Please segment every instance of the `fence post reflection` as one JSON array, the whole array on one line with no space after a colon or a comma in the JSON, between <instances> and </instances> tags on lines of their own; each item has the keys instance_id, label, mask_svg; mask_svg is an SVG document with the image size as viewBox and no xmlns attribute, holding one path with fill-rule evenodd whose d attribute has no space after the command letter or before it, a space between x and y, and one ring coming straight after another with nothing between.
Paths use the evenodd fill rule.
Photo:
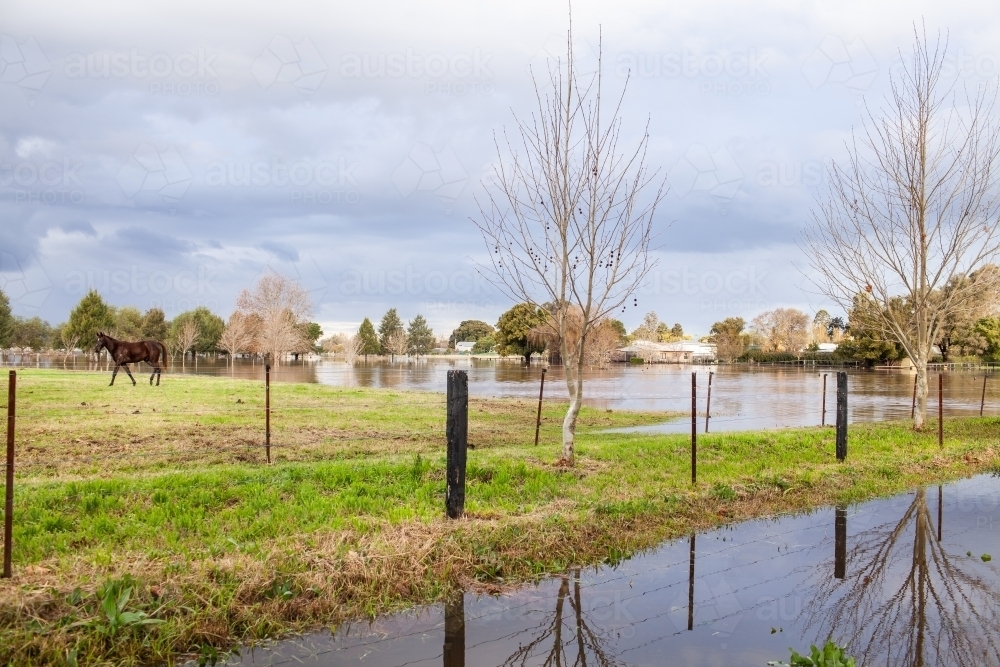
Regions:
<instances>
[{"instance_id":1,"label":"fence post reflection","mask_svg":"<svg viewBox=\"0 0 1000 667\"><path fill-rule=\"evenodd\" d=\"M835 556L834 577L837 579L844 579L846 575L846 556L847 534L847 515L845 507L837 507L835 511Z\"/></svg>"},{"instance_id":2,"label":"fence post reflection","mask_svg":"<svg viewBox=\"0 0 1000 667\"><path fill-rule=\"evenodd\" d=\"M695 534L691 533L689 545L689 589L687 629L690 631L693 630L694 610L694 589L695 567Z\"/></svg>"},{"instance_id":3,"label":"fence post reflection","mask_svg":"<svg viewBox=\"0 0 1000 667\"><path fill-rule=\"evenodd\" d=\"M445 627L443 651L443 667L465 667L465 627L464 594L459 594L445 603Z\"/></svg>"}]
</instances>

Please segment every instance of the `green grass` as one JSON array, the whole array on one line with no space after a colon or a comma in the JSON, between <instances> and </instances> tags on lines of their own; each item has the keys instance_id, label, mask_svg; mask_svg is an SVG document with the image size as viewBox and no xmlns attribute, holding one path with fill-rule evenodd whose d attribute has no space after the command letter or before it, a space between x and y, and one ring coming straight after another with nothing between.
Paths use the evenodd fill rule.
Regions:
<instances>
[{"instance_id":1,"label":"green grass","mask_svg":"<svg viewBox=\"0 0 1000 667\"><path fill-rule=\"evenodd\" d=\"M466 519L444 520L444 402L442 394L279 384L272 386L274 464L263 462L263 391L260 383L219 378L168 376L161 387L105 386L107 375L19 371L17 484L15 488L14 579L0 583L0 661L15 664L66 664L71 655L81 664L141 664L170 661L268 637L435 600L460 585L490 592L575 565L613 562L673 536L728 521L870 498L995 467L996 418L947 420L945 448L936 446L936 425L916 434L905 424L853 425L846 464L834 461L834 430L818 428L699 435L698 486L691 487L688 436L604 433L603 429L663 421L664 414L583 410L574 469L558 466L562 405L546 405L541 446L533 446L535 404L527 400L471 400ZM102 594L132 590L120 613L148 614L144 622L110 626L102 620Z\"/></svg>"}]
</instances>

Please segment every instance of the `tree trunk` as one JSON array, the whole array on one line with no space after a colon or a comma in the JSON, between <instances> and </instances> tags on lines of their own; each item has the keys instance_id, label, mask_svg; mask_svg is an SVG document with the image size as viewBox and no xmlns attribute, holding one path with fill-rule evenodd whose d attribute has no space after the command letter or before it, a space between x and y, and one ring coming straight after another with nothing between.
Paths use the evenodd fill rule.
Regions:
<instances>
[{"instance_id":1,"label":"tree trunk","mask_svg":"<svg viewBox=\"0 0 1000 667\"><path fill-rule=\"evenodd\" d=\"M582 404L583 382L583 371L582 354L578 355L581 360L574 364L564 364L569 398L569 406L563 424L563 448L562 459L565 464L571 466L575 465L575 431L578 417Z\"/></svg>"},{"instance_id":2,"label":"tree trunk","mask_svg":"<svg viewBox=\"0 0 1000 667\"><path fill-rule=\"evenodd\" d=\"M919 353L914 361L917 377L916 406L914 413L913 428L919 431L925 427L927 415L928 383L927 358L923 353Z\"/></svg>"}]
</instances>

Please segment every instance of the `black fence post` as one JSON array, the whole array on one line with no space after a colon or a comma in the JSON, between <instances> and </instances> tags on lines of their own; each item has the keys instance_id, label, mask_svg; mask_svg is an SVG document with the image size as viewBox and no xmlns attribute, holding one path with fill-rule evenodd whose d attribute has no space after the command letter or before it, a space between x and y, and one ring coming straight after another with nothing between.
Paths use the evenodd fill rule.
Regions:
<instances>
[{"instance_id":1,"label":"black fence post","mask_svg":"<svg viewBox=\"0 0 1000 667\"><path fill-rule=\"evenodd\" d=\"M270 452L271 442L270 413L270 366L266 364L265 369L265 440L266 460L269 465L271 462L271 456Z\"/></svg>"},{"instance_id":2,"label":"black fence post","mask_svg":"<svg viewBox=\"0 0 1000 667\"><path fill-rule=\"evenodd\" d=\"M938 485L938 501L937 524L937 540L939 543L942 539L943 511L943 489L942 485Z\"/></svg>"},{"instance_id":3,"label":"black fence post","mask_svg":"<svg viewBox=\"0 0 1000 667\"><path fill-rule=\"evenodd\" d=\"M697 474L696 470L697 464L697 426L696 409L697 395L696 372L692 372L691 377L691 395L692 399L691 414L691 478L692 484L696 484L696 480Z\"/></svg>"},{"instance_id":4,"label":"black fence post","mask_svg":"<svg viewBox=\"0 0 1000 667\"><path fill-rule=\"evenodd\" d=\"M918 375L914 375L914 383L912 395L911 412L911 421L915 416L915 412L917 389Z\"/></svg>"},{"instance_id":5,"label":"black fence post","mask_svg":"<svg viewBox=\"0 0 1000 667\"><path fill-rule=\"evenodd\" d=\"M546 371L547 369L543 368L542 370L539 393L538 405L536 421L535 446L539 444L540 427L541 419L543 394Z\"/></svg>"},{"instance_id":6,"label":"black fence post","mask_svg":"<svg viewBox=\"0 0 1000 667\"><path fill-rule=\"evenodd\" d=\"M845 507L837 507L835 511L835 553L834 576L837 579L844 579L846 575L846 554L847 532L847 513Z\"/></svg>"},{"instance_id":7,"label":"black fence post","mask_svg":"<svg viewBox=\"0 0 1000 667\"><path fill-rule=\"evenodd\" d=\"M837 372L837 412L836 435L836 454L838 461L845 461L847 454L847 435L848 413L848 377L846 372Z\"/></svg>"},{"instance_id":8,"label":"black fence post","mask_svg":"<svg viewBox=\"0 0 1000 667\"><path fill-rule=\"evenodd\" d=\"M3 578L10 578L12 574L12 532L14 487L14 456L16 401L16 370L9 370L8 409L6 451L6 478L4 524Z\"/></svg>"},{"instance_id":9,"label":"black fence post","mask_svg":"<svg viewBox=\"0 0 1000 667\"><path fill-rule=\"evenodd\" d=\"M468 379L466 371L452 370L447 372L447 419L446 426L447 448L447 471L446 508L447 516L453 519L460 518L464 512L468 425Z\"/></svg>"}]
</instances>

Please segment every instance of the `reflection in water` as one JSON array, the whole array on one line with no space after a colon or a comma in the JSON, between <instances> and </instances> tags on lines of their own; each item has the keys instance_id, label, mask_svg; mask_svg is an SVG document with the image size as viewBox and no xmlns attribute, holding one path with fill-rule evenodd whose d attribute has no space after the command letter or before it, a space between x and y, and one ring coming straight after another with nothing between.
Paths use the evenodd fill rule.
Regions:
<instances>
[{"instance_id":1,"label":"reflection in water","mask_svg":"<svg viewBox=\"0 0 1000 667\"><path fill-rule=\"evenodd\" d=\"M696 553L695 546L696 536L692 533L689 539L689 567L688 590L688 607L687 630L692 632L694 624L694 602L695 580L695 563Z\"/></svg>"},{"instance_id":2,"label":"reflection in water","mask_svg":"<svg viewBox=\"0 0 1000 667\"><path fill-rule=\"evenodd\" d=\"M445 604L445 617L443 655L443 667L465 667L465 618L464 595L459 594Z\"/></svg>"},{"instance_id":3,"label":"reflection in water","mask_svg":"<svg viewBox=\"0 0 1000 667\"><path fill-rule=\"evenodd\" d=\"M847 644L860 664L879 664L904 666L994 664L1000 661L1000 625L995 602L1000 592L995 581L986 580L972 571L976 560L963 554L950 555L941 544L942 492L939 486L937 536L927 501L926 489L917 491L901 519L881 523L856 535L846 560L855 576L845 579L839 557L841 535L846 544L846 513L840 531L841 510L836 514L838 557L833 578L821 580L805 610L805 630L819 631L820 636L831 636Z\"/></svg>"},{"instance_id":4,"label":"reflection in water","mask_svg":"<svg viewBox=\"0 0 1000 667\"><path fill-rule=\"evenodd\" d=\"M846 555L847 533L847 509L843 506L838 506L835 511L835 558L834 577L837 579L844 579L846 572Z\"/></svg>"},{"instance_id":5,"label":"reflection in water","mask_svg":"<svg viewBox=\"0 0 1000 667\"><path fill-rule=\"evenodd\" d=\"M534 638L521 646L503 662L503 666L552 665L594 665L602 667L620 664L604 645L611 642L611 633L590 622L583 608L580 575L578 568L568 576L561 576L553 612L544 614L541 621L534 630ZM572 578L573 592L570 596L570 582Z\"/></svg>"}]
</instances>

